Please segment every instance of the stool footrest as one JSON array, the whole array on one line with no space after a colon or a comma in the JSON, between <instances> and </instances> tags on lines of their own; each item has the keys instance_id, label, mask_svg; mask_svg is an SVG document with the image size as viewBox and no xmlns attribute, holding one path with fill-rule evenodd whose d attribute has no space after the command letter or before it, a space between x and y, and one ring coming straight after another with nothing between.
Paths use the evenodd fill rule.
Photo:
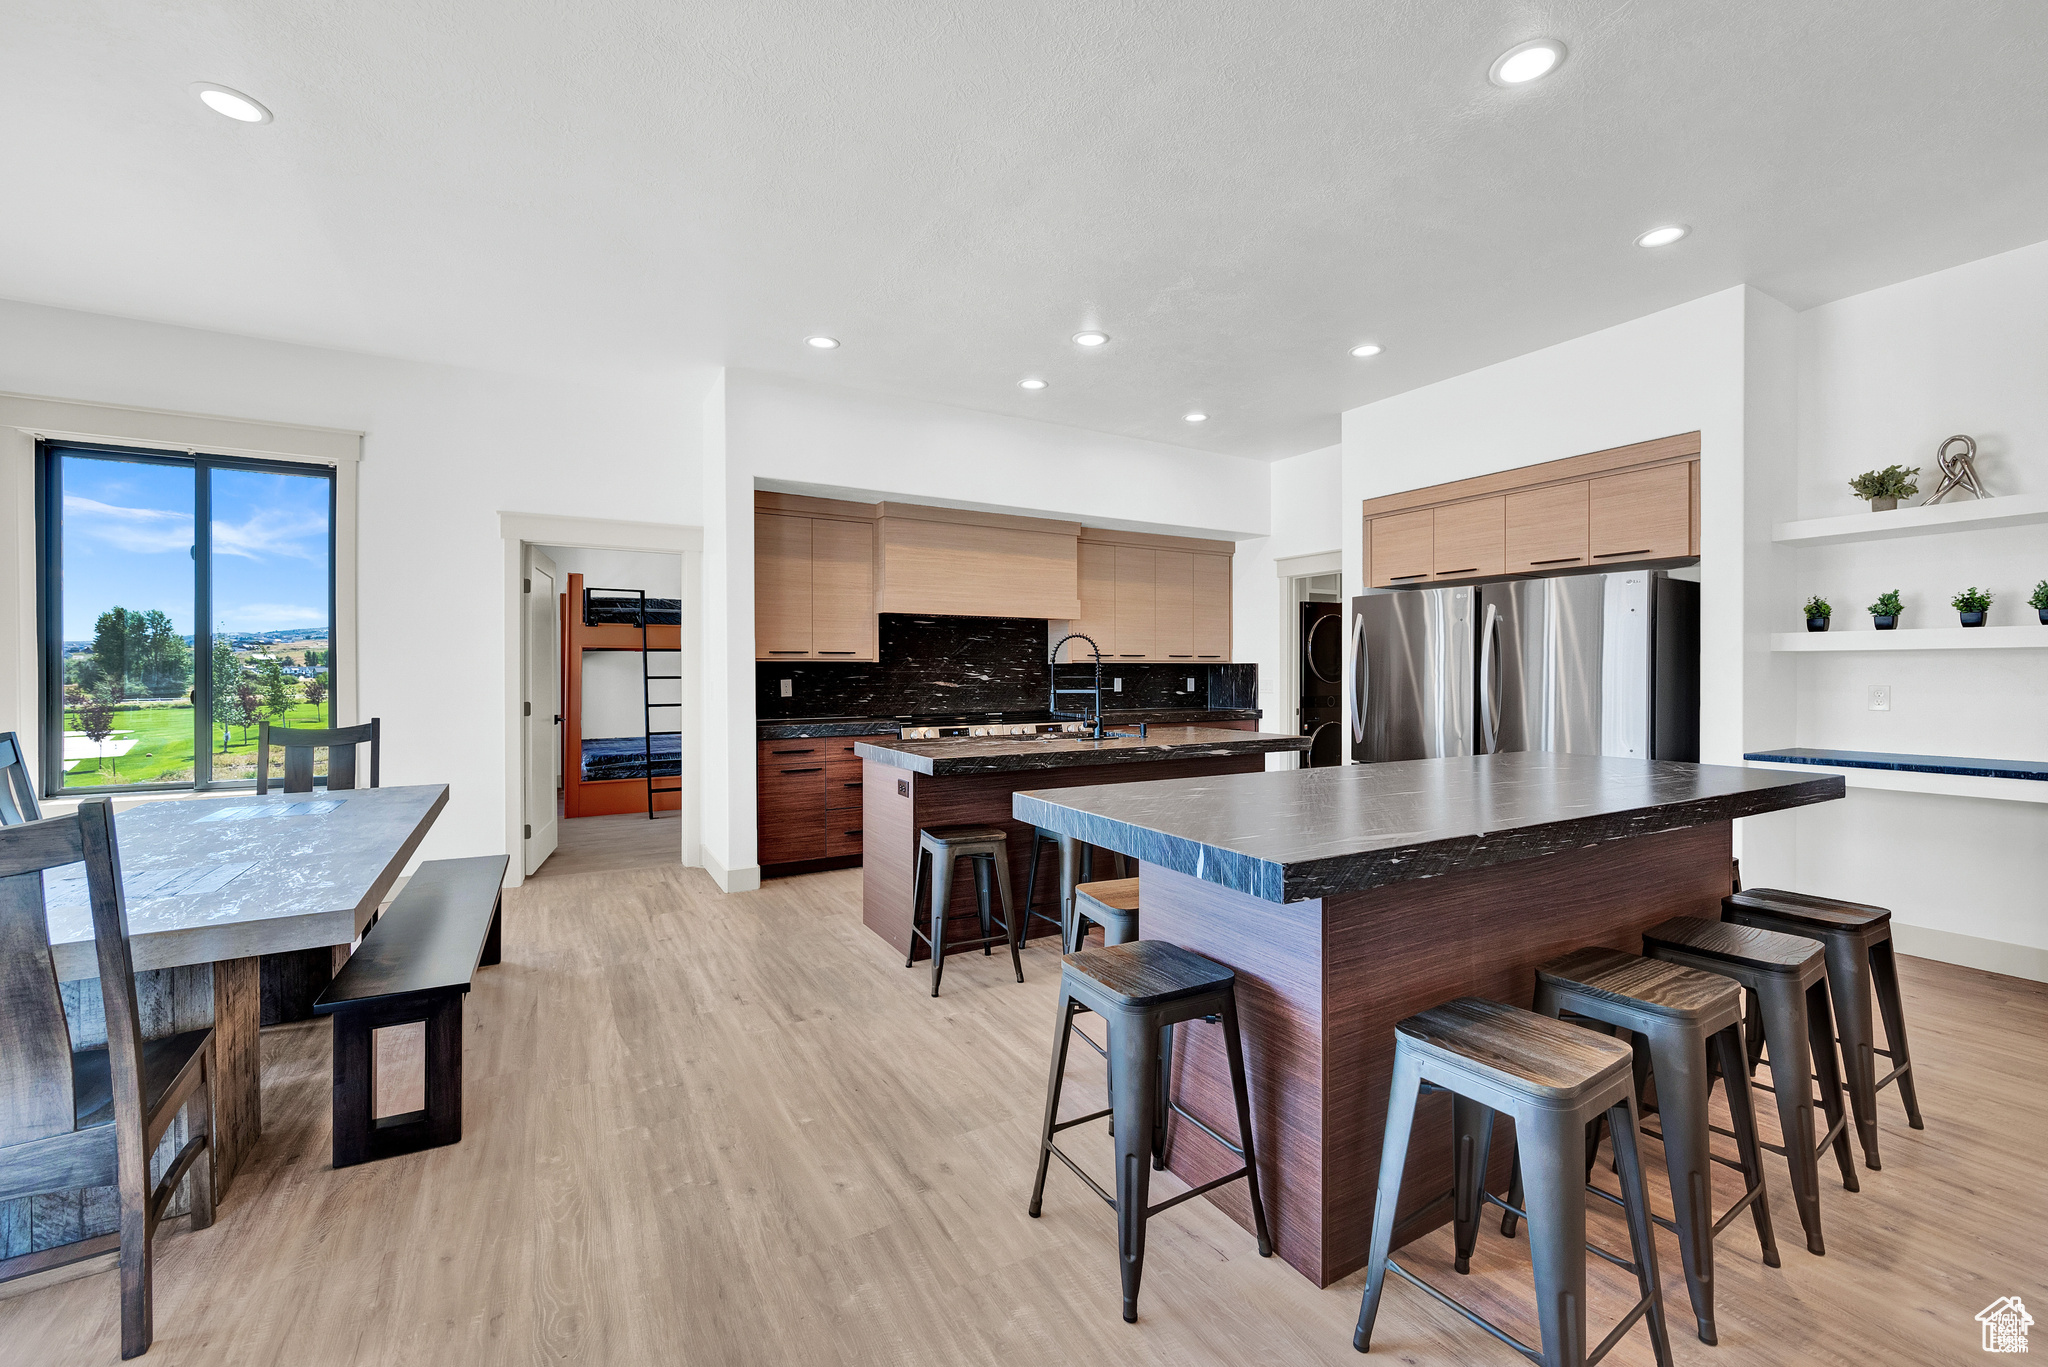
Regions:
<instances>
[{"instance_id":1,"label":"stool footrest","mask_svg":"<svg viewBox=\"0 0 2048 1367\"><path fill-rule=\"evenodd\" d=\"M1116 1206L1116 1199L1084 1171L1067 1155L1055 1145L1049 1143L1045 1146L1051 1155L1058 1158L1100 1198L1114 1210Z\"/></svg>"},{"instance_id":2,"label":"stool footrest","mask_svg":"<svg viewBox=\"0 0 2048 1367\"><path fill-rule=\"evenodd\" d=\"M1743 1171L1742 1164L1738 1161L1709 1151L1707 1156L1710 1161L1736 1171ZM1733 1130L1709 1123L1710 1132L1732 1139L1739 1139ZM1664 1137L1661 1132L1644 1127L1639 1130L1643 1136L1664 1142Z\"/></svg>"},{"instance_id":3,"label":"stool footrest","mask_svg":"<svg viewBox=\"0 0 2048 1367\"><path fill-rule=\"evenodd\" d=\"M1080 1117L1057 1123L1052 1127L1055 1133L1112 1116L1113 1111L1110 1107Z\"/></svg>"},{"instance_id":4,"label":"stool footrest","mask_svg":"<svg viewBox=\"0 0 2048 1367\"><path fill-rule=\"evenodd\" d=\"M1243 1153L1242 1147L1228 1140L1197 1117L1182 1107L1178 1101L1169 1101L1170 1110L1195 1126L1228 1151L1242 1159Z\"/></svg>"},{"instance_id":5,"label":"stool footrest","mask_svg":"<svg viewBox=\"0 0 2048 1367\"><path fill-rule=\"evenodd\" d=\"M1846 1109L1842 1115L1821 1137L1816 1145L1815 1152L1817 1157L1824 1156L1837 1137L1845 1131L1851 1119L1850 1114ZM1780 1156L1789 1156L1789 1150L1787 1146L1772 1143L1758 1139L1759 1147Z\"/></svg>"},{"instance_id":6,"label":"stool footrest","mask_svg":"<svg viewBox=\"0 0 2048 1367\"><path fill-rule=\"evenodd\" d=\"M1248 1177L1250 1173L1249 1168L1241 1167L1233 1171L1148 1208L1145 1213L1147 1219L1185 1201L1204 1194L1229 1182Z\"/></svg>"},{"instance_id":7,"label":"stool footrest","mask_svg":"<svg viewBox=\"0 0 2048 1367\"><path fill-rule=\"evenodd\" d=\"M1585 1244L1587 1251L1633 1274L1639 1271L1635 1262L1621 1257L1589 1241ZM1626 1204L1623 1198L1588 1182L1585 1188L1587 1193L1601 1198L1625 1210ZM1512 1208L1503 1201L1485 1192L1485 1199L1505 1210L1512 1210L1520 1219L1528 1220L1526 1213Z\"/></svg>"},{"instance_id":8,"label":"stool footrest","mask_svg":"<svg viewBox=\"0 0 2048 1367\"><path fill-rule=\"evenodd\" d=\"M1543 1355L1501 1329L1462 1303L1410 1272L1389 1256L1385 1267L1442 1304L1458 1313L1501 1342L1514 1349L1533 1362L1542 1363Z\"/></svg>"}]
</instances>

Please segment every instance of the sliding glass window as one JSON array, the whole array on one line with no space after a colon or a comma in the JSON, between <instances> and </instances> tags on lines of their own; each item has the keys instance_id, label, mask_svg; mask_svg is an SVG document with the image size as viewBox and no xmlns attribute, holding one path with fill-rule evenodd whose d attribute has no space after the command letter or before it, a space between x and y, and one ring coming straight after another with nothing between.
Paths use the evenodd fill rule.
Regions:
<instances>
[{"instance_id":1,"label":"sliding glass window","mask_svg":"<svg viewBox=\"0 0 2048 1367\"><path fill-rule=\"evenodd\" d=\"M232 787L254 783L256 725L331 726L334 476L327 467L44 442L38 446L38 490L43 686L43 790L50 797L98 791Z\"/></svg>"}]
</instances>

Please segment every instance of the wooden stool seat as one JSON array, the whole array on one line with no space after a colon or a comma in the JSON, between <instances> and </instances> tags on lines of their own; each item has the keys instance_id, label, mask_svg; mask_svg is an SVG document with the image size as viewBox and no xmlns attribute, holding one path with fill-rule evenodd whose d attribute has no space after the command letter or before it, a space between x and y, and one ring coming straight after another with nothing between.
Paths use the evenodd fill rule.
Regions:
<instances>
[{"instance_id":1,"label":"wooden stool seat","mask_svg":"<svg viewBox=\"0 0 2048 1367\"><path fill-rule=\"evenodd\" d=\"M1889 909L1779 889L1752 889L1723 899L1723 922L1802 938L1822 946L1850 1104L1867 1169L1880 1170L1876 1092L1895 1082L1911 1128L1925 1128L1917 1101L1894 957ZM1887 1048L1877 1048L1872 1010L1873 995L1884 1026ZM1876 1057L1888 1059L1892 1069L1880 1078ZM1749 1054L1754 1060L1761 1043L1752 1037Z\"/></svg>"},{"instance_id":2,"label":"wooden stool seat","mask_svg":"<svg viewBox=\"0 0 2048 1367\"><path fill-rule=\"evenodd\" d=\"M1076 889L1077 895L1085 895L1109 910L1127 913L1136 913L1139 906L1139 879L1135 877L1085 883Z\"/></svg>"},{"instance_id":3,"label":"wooden stool seat","mask_svg":"<svg viewBox=\"0 0 2048 1367\"><path fill-rule=\"evenodd\" d=\"M1602 1357L1640 1320L1645 1320L1658 1367L1672 1364L1656 1264L1654 1228L1636 1145L1637 1124L1631 1048L1609 1037L1509 1005L1467 996L1429 1009L1398 1023L1366 1278L1353 1347L1368 1353L1388 1273L1400 1276L1538 1363L1581 1367ZM1392 1259L1397 1213L1415 1113L1423 1095L1447 1091L1453 1096L1453 1187L1455 1271L1468 1274L1484 1205L1498 1205L1527 1221L1542 1346L1528 1346ZM1633 1257L1627 1259L1587 1243L1583 1149L1586 1126L1603 1116L1611 1127ZM1595 1348L1587 1350L1586 1265L1591 1251L1637 1275L1640 1298ZM1526 1175L1527 1203L1520 1210L1485 1189L1485 1176L1495 1115L1508 1115L1518 1140L1518 1170Z\"/></svg>"},{"instance_id":4,"label":"wooden stool seat","mask_svg":"<svg viewBox=\"0 0 2048 1367\"><path fill-rule=\"evenodd\" d=\"M1722 962L1761 971L1797 976L1824 963L1819 945L1801 937L1757 929L1728 922L1689 917L1672 918L1645 932L1645 943L1659 942Z\"/></svg>"},{"instance_id":5,"label":"wooden stool seat","mask_svg":"<svg viewBox=\"0 0 2048 1367\"><path fill-rule=\"evenodd\" d=\"M1118 945L1141 939L1138 877L1081 883L1076 887L1071 922L1071 941L1066 947L1069 952L1080 949L1085 941L1088 925L1092 923L1103 928L1105 945Z\"/></svg>"},{"instance_id":6,"label":"wooden stool seat","mask_svg":"<svg viewBox=\"0 0 2048 1367\"><path fill-rule=\"evenodd\" d=\"M1120 945L1090 948L1065 956L1065 963L1077 973L1085 974L1100 991L1122 1008L1139 1009L1202 993L1213 994L1234 984L1235 974L1231 969L1167 942L1142 940Z\"/></svg>"},{"instance_id":7,"label":"wooden stool seat","mask_svg":"<svg viewBox=\"0 0 2048 1367\"><path fill-rule=\"evenodd\" d=\"M1008 834L999 827L963 825L939 828L927 828L920 831L920 840L950 848L971 843L1006 843Z\"/></svg>"},{"instance_id":8,"label":"wooden stool seat","mask_svg":"<svg viewBox=\"0 0 2048 1367\"><path fill-rule=\"evenodd\" d=\"M1682 1020L1711 1020L1728 1013L1740 1018L1741 985L1724 976L1602 947L1587 947L1536 968L1538 986L1546 982L1612 1001L1616 1005Z\"/></svg>"}]
</instances>

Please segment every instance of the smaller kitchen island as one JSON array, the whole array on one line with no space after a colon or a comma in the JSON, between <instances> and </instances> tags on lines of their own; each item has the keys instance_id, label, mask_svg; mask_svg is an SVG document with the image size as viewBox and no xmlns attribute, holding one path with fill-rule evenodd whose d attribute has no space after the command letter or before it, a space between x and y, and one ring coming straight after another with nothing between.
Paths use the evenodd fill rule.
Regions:
<instances>
[{"instance_id":1,"label":"smaller kitchen island","mask_svg":"<svg viewBox=\"0 0 2048 1367\"><path fill-rule=\"evenodd\" d=\"M1098 787L1019 791L1016 817L1140 860L1140 934L1192 950L1235 970L1263 1198L1278 1254L1321 1287L1365 1265L1398 1020L1465 994L1529 1007L1535 965L1587 944L1640 952L1641 931L1679 914L1715 919L1731 887L1732 821L1844 796L1840 777L1566 754L1510 753ZM1426 1098L1416 1118L1399 1207L1396 1246L1450 1219L1449 1098ZM1180 1028L1172 1082L1178 1102L1214 1129L1229 1134L1234 1106L1218 1027L1193 1021ZM1176 1117L1169 1122L1168 1167L1192 1186L1215 1179L1238 1160ZM1207 1196L1250 1229L1245 1187L1234 1182ZM1497 1131L1489 1186L1504 1190L1511 1143Z\"/></svg>"},{"instance_id":2,"label":"smaller kitchen island","mask_svg":"<svg viewBox=\"0 0 2048 1367\"><path fill-rule=\"evenodd\" d=\"M863 763L863 922L901 952L911 949L911 906L921 829L988 824L1006 830L1016 916L1025 921L1027 933L1051 934L1049 926L1024 916L1033 828L1012 814L1013 795L1020 790L1115 785L1149 780L1190 779L1263 771L1269 753L1307 750L1310 738L1197 725L1147 725L1143 734L1107 734L1099 741L1084 734L992 735L916 740L877 736L859 738L853 748ZM964 916L975 910L974 884L964 877L955 881L949 912ZM1040 908L1056 915L1054 899L1046 894L1047 880L1057 880L1056 861L1048 854L1039 877ZM1107 727L1108 731L1136 733L1138 725ZM929 957L923 945L917 944L918 957Z\"/></svg>"}]
</instances>

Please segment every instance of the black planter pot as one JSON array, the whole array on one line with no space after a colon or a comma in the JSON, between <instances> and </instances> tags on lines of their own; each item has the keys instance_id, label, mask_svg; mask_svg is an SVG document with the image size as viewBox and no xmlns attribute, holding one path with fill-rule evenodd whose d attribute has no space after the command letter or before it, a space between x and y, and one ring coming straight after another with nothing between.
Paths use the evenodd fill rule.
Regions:
<instances>
[{"instance_id":1,"label":"black planter pot","mask_svg":"<svg viewBox=\"0 0 2048 1367\"><path fill-rule=\"evenodd\" d=\"M1962 626L1966 628L1981 627L1985 625L1988 613L1984 611L1961 611L1959 614Z\"/></svg>"},{"instance_id":2,"label":"black planter pot","mask_svg":"<svg viewBox=\"0 0 2048 1367\"><path fill-rule=\"evenodd\" d=\"M1897 614L1873 614L1873 623L1876 630L1886 631L1896 629L1897 623Z\"/></svg>"},{"instance_id":3,"label":"black planter pot","mask_svg":"<svg viewBox=\"0 0 2048 1367\"><path fill-rule=\"evenodd\" d=\"M1827 617L1808 617L1806 621L1809 632L1827 632L1831 618Z\"/></svg>"},{"instance_id":4,"label":"black planter pot","mask_svg":"<svg viewBox=\"0 0 2048 1367\"><path fill-rule=\"evenodd\" d=\"M2041 624L2048 625L2048 606L2037 610Z\"/></svg>"}]
</instances>

